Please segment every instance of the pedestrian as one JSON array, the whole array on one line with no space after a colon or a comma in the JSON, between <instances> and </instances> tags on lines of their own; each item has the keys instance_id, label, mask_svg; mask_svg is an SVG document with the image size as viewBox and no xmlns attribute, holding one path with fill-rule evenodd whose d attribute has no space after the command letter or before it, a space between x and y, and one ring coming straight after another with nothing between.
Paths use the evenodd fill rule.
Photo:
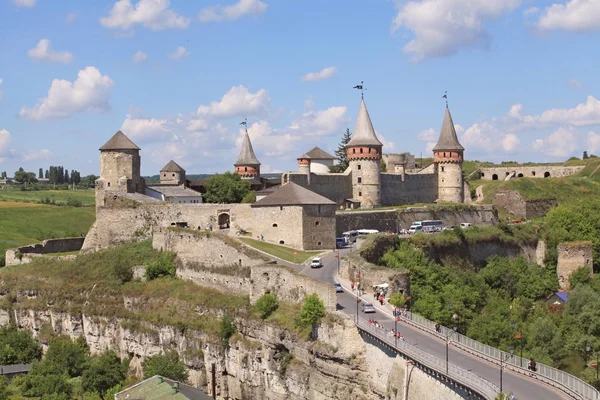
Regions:
<instances>
[{"instance_id":1,"label":"pedestrian","mask_svg":"<svg viewBox=\"0 0 600 400\"><path fill-rule=\"evenodd\" d=\"M529 361L528 368L530 371L535 372L537 371L536 363L533 357L531 357Z\"/></svg>"},{"instance_id":2,"label":"pedestrian","mask_svg":"<svg viewBox=\"0 0 600 400\"><path fill-rule=\"evenodd\" d=\"M353 280L352 282L351 280L351 290L354 291L354 286L355 288L354 284Z\"/></svg>"},{"instance_id":3,"label":"pedestrian","mask_svg":"<svg viewBox=\"0 0 600 400\"><path fill-rule=\"evenodd\" d=\"M261 234L260 239L262 241L264 241L264 237L263 234Z\"/></svg>"},{"instance_id":4,"label":"pedestrian","mask_svg":"<svg viewBox=\"0 0 600 400\"><path fill-rule=\"evenodd\" d=\"M435 331L439 333L440 333L441 330L440 325L436 320L434 327L435 327Z\"/></svg>"},{"instance_id":5,"label":"pedestrian","mask_svg":"<svg viewBox=\"0 0 600 400\"><path fill-rule=\"evenodd\" d=\"M379 301L382 306L384 302L384 298L383 295L381 295L380 294Z\"/></svg>"}]
</instances>

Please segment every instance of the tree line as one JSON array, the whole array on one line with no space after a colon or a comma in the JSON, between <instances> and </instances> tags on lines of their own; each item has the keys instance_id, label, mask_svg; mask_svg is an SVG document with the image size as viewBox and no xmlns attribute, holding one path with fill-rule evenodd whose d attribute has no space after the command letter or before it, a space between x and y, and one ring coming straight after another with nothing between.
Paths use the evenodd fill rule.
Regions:
<instances>
[{"instance_id":1,"label":"tree line","mask_svg":"<svg viewBox=\"0 0 600 400\"><path fill-rule=\"evenodd\" d=\"M26 171L21 167L14 173L13 178L15 182L22 184L31 184L38 183L40 179L48 179L48 183L52 184L67 185L75 185L87 187L93 187L96 179L99 178L95 175L91 174L82 178L80 172L73 169L69 171L68 169L63 166L49 166L48 169L39 168L38 173ZM0 172L0 179L4 179L8 178L7 171Z\"/></svg>"}]
</instances>

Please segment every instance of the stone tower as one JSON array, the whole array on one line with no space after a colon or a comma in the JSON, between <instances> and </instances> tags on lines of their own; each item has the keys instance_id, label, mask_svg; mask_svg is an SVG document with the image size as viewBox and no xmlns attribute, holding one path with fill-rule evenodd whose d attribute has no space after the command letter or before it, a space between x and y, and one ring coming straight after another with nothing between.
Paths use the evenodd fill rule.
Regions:
<instances>
[{"instance_id":1,"label":"stone tower","mask_svg":"<svg viewBox=\"0 0 600 400\"><path fill-rule=\"evenodd\" d=\"M463 155L464 149L458 140L453 121L448 107L446 106L445 114L438 142L433 148L434 156L434 161L438 178L438 202L464 203L464 188L462 170Z\"/></svg>"},{"instance_id":2,"label":"stone tower","mask_svg":"<svg viewBox=\"0 0 600 400\"><path fill-rule=\"evenodd\" d=\"M160 171L160 183L168 185L181 185L185 183L185 177L186 171L180 166L175 162L171 159Z\"/></svg>"},{"instance_id":3,"label":"stone tower","mask_svg":"<svg viewBox=\"0 0 600 400\"><path fill-rule=\"evenodd\" d=\"M362 208L371 208L381 206L381 164L382 148L383 144L378 140L365 104L364 99L361 99L359 111L355 128L353 133L351 139L346 146L346 152L351 170L353 193L353 199L360 201Z\"/></svg>"},{"instance_id":4,"label":"stone tower","mask_svg":"<svg viewBox=\"0 0 600 400\"><path fill-rule=\"evenodd\" d=\"M115 135L100 148L100 177L96 182L96 203L98 207L104 204L104 195L106 191L116 191L130 193L145 193L144 182L140 174L141 158L139 153L140 148L136 145L124 134L119 130Z\"/></svg>"},{"instance_id":5,"label":"stone tower","mask_svg":"<svg viewBox=\"0 0 600 400\"><path fill-rule=\"evenodd\" d=\"M311 158L305 153L297 159L298 163L298 172L304 174L310 174Z\"/></svg>"},{"instance_id":6,"label":"stone tower","mask_svg":"<svg viewBox=\"0 0 600 400\"><path fill-rule=\"evenodd\" d=\"M242 176L242 178L249 179L255 178L260 176L260 165L261 165L256 156L253 149L248 132L246 130L243 140L240 153L237 160L235 164L234 163L236 173Z\"/></svg>"}]
</instances>

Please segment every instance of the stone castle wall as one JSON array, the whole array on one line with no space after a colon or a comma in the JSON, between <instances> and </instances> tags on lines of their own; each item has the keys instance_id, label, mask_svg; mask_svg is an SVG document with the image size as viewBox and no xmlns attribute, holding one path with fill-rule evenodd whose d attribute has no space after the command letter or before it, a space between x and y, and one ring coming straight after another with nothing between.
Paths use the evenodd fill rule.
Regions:
<instances>
[{"instance_id":1,"label":"stone castle wall","mask_svg":"<svg viewBox=\"0 0 600 400\"><path fill-rule=\"evenodd\" d=\"M380 206L382 204L381 199L382 184L380 168L380 159L377 157L373 159L350 159L349 166L352 171L351 175L352 187L352 198L359 201L361 208L371 208Z\"/></svg>"},{"instance_id":2,"label":"stone castle wall","mask_svg":"<svg viewBox=\"0 0 600 400\"><path fill-rule=\"evenodd\" d=\"M100 177L105 181L105 190L123 190L129 192L143 192L142 181L140 173L141 163L141 158L139 154L139 150L120 150L118 151L101 151L100 158ZM124 177L127 183L125 189L118 181Z\"/></svg>"},{"instance_id":3,"label":"stone castle wall","mask_svg":"<svg viewBox=\"0 0 600 400\"><path fill-rule=\"evenodd\" d=\"M438 191L437 175L433 174L404 174L406 175L387 173L381 173L381 179L382 185L381 189L382 197L381 195L382 206L397 205L416 203L433 203L437 199Z\"/></svg>"},{"instance_id":4,"label":"stone castle wall","mask_svg":"<svg viewBox=\"0 0 600 400\"><path fill-rule=\"evenodd\" d=\"M303 226L302 222L303 212L301 207L293 206L283 206L279 207L254 207L253 210L255 216L254 227L252 231L254 237L262 235L265 241L283 245L298 249L302 249L304 244L302 239L303 233Z\"/></svg>"},{"instance_id":5,"label":"stone castle wall","mask_svg":"<svg viewBox=\"0 0 600 400\"><path fill-rule=\"evenodd\" d=\"M496 167L484 168L480 168L480 178L484 180L505 180L507 176L535 178L554 177L563 177L575 174L582 170L585 166L554 166L534 165L528 166L524 165L522 166ZM496 179L493 178L495 174Z\"/></svg>"},{"instance_id":6,"label":"stone castle wall","mask_svg":"<svg viewBox=\"0 0 600 400\"><path fill-rule=\"evenodd\" d=\"M336 224L336 205L313 205L303 207L302 229L303 245L300 249L309 250L333 250L336 246L335 242Z\"/></svg>"},{"instance_id":7,"label":"stone castle wall","mask_svg":"<svg viewBox=\"0 0 600 400\"><path fill-rule=\"evenodd\" d=\"M352 198L352 186L350 172L344 172L346 173L330 174L310 174L310 183L307 174L295 173L291 173L283 175L283 180L295 183L327 198L335 202L339 206L345 204L345 199Z\"/></svg>"},{"instance_id":8,"label":"stone castle wall","mask_svg":"<svg viewBox=\"0 0 600 400\"><path fill-rule=\"evenodd\" d=\"M437 167L438 186L439 188L438 197L440 202L462 203L464 200L464 195L463 191L464 189L462 173L462 164L457 162L447 162L445 163L440 163Z\"/></svg>"},{"instance_id":9,"label":"stone castle wall","mask_svg":"<svg viewBox=\"0 0 600 400\"><path fill-rule=\"evenodd\" d=\"M244 274L241 270L239 275L231 275L220 273L217 267L212 271L205 269L200 269L180 263L177 268L176 272L176 276L182 279L189 280L200 286L212 288L223 292L241 295L250 295L252 287L249 277L243 276ZM243 269L248 269L248 267L240 267Z\"/></svg>"},{"instance_id":10,"label":"stone castle wall","mask_svg":"<svg viewBox=\"0 0 600 400\"><path fill-rule=\"evenodd\" d=\"M556 198L554 198L531 200L526 200L519 191L515 190L501 189L495 195L493 201L494 205L505 209L511 214L529 219L537 218L543 216L552 208L558 205Z\"/></svg>"},{"instance_id":11,"label":"stone castle wall","mask_svg":"<svg viewBox=\"0 0 600 400\"><path fill-rule=\"evenodd\" d=\"M30 262L34 257L52 253L58 253L78 251L82 248L84 241L84 237L78 237L72 238L51 239L43 241L39 243L12 249L7 249L5 255L5 262L7 266Z\"/></svg>"},{"instance_id":12,"label":"stone castle wall","mask_svg":"<svg viewBox=\"0 0 600 400\"><path fill-rule=\"evenodd\" d=\"M557 250L558 255L557 266L557 271L560 287L563 289L569 289L569 276L579 268L588 268L591 276L593 273L593 250L591 241L581 241L579 242L565 242L558 245Z\"/></svg>"}]
</instances>

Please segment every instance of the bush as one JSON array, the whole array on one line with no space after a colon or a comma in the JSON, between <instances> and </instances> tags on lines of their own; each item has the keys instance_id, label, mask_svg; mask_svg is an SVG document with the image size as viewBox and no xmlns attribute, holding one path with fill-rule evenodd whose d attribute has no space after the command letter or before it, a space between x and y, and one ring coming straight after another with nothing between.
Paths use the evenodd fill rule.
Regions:
<instances>
[{"instance_id":1,"label":"bush","mask_svg":"<svg viewBox=\"0 0 600 400\"><path fill-rule=\"evenodd\" d=\"M256 308L259 312L261 319L266 319L278 308L278 304L277 300L276 295L269 293L265 293L258 299L255 305Z\"/></svg>"},{"instance_id":2,"label":"bush","mask_svg":"<svg viewBox=\"0 0 600 400\"><path fill-rule=\"evenodd\" d=\"M390 297L389 302L391 304L398 308L399 308L403 307L405 303L405 298L402 292L396 292Z\"/></svg>"},{"instance_id":3,"label":"bush","mask_svg":"<svg viewBox=\"0 0 600 400\"><path fill-rule=\"evenodd\" d=\"M67 206L78 207L82 207L83 205L84 204L80 201L72 198L68 198L66 204Z\"/></svg>"},{"instance_id":4,"label":"bush","mask_svg":"<svg viewBox=\"0 0 600 400\"><path fill-rule=\"evenodd\" d=\"M16 326L12 325L6 325L0 328L0 365L21 364L27 364L37 359L41 359L42 351L39 343L26 332L17 330Z\"/></svg>"},{"instance_id":5,"label":"bush","mask_svg":"<svg viewBox=\"0 0 600 400\"><path fill-rule=\"evenodd\" d=\"M320 322L321 318L325 317L325 309L322 301L321 301L316 293L313 293L305 298L300 312L297 319L297 324L302 327L311 327Z\"/></svg>"},{"instance_id":6,"label":"bush","mask_svg":"<svg viewBox=\"0 0 600 400\"><path fill-rule=\"evenodd\" d=\"M175 276L176 272L176 268L173 255L172 253L161 253L157 258L157 259L149 263L146 267L146 279L151 280L166 276Z\"/></svg>"},{"instance_id":7,"label":"bush","mask_svg":"<svg viewBox=\"0 0 600 400\"><path fill-rule=\"evenodd\" d=\"M252 191L249 191L243 198L241 202L244 203L252 203L256 202L256 192Z\"/></svg>"},{"instance_id":8,"label":"bush","mask_svg":"<svg viewBox=\"0 0 600 400\"><path fill-rule=\"evenodd\" d=\"M147 358L142 364L144 374L143 378L147 379L155 375L159 375L176 381L185 383L188 378L188 372L186 366L179 359L178 355L175 351L171 351L163 355L158 355Z\"/></svg>"},{"instance_id":9,"label":"bush","mask_svg":"<svg viewBox=\"0 0 600 400\"><path fill-rule=\"evenodd\" d=\"M82 379L82 386L85 391L90 392L97 392L104 398L110 398L105 394L112 388L120 384L125 378L125 371L118 356L112 350L107 350L98 357L93 358L90 362L88 368L83 372Z\"/></svg>"},{"instance_id":10,"label":"bush","mask_svg":"<svg viewBox=\"0 0 600 400\"><path fill-rule=\"evenodd\" d=\"M133 279L133 272L132 267L124 264L118 263L113 266L113 272L116 278L120 283L124 283L129 282Z\"/></svg>"},{"instance_id":11,"label":"bush","mask_svg":"<svg viewBox=\"0 0 600 400\"><path fill-rule=\"evenodd\" d=\"M222 319L220 324L219 333L220 338L222 343L225 348L229 348L229 340L236 332L236 328L235 328L233 319L230 315L225 315Z\"/></svg>"}]
</instances>

